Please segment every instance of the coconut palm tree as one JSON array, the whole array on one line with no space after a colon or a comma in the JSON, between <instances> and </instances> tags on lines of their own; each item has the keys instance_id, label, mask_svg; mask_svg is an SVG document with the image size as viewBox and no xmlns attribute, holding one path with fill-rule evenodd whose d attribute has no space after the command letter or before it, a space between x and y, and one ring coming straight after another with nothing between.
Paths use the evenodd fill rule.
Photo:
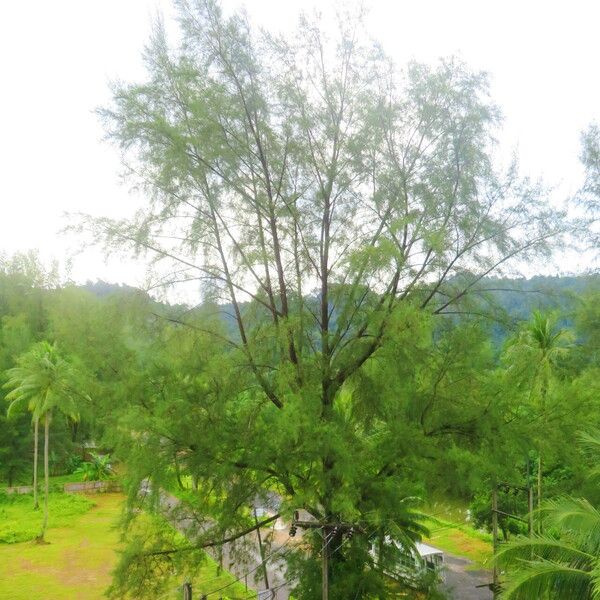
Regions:
<instances>
[{"instance_id":1,"label":"coconut palm tree","mask_svg":"<svg viewBox=\"0 0 600 600\"><path fill-rule=\"evenodd\" d=\"M17 366L7 372L9 379L3 387L13 390L5 397L10 403L7 410L7 416L10 417L13 412L26 403L27 409L32 415L32 420L34 428L33 484L34 496L34 510L39 509L38 492L38 481L39 431L40 411L42 399L39 395L37 386L33 385L20 385L25 382L27 377L37 359L30 353L22 356Z\"/></svg>"},{"instance_id":2,"label":"coconut palm tree","mask_svg":"<svg viewBox=\"0 0 600 600\"><path fill-rule=\"evenodd\" d=\"M504 600L555 600L568 598L575 600L597 600L600 596L600 511L587 500L564 497L543 503L541 511L546 533L507 544L497 555L497 562L507 571L507 579L500 597ZM600 434L582 435L582 441L588 452L596 457L600 457ZM597 469L591 472L598 475Z\"/></svg>"},{"instance_id":3,"label":"coconut palm tree","mask_svg":"<svg viewBox=\"0 0 600 600\"><path fill-rule=\"evenodd\" d=\"M17 366L8 371L8 380L4 387L11 389L6 399L10 401L9 410L19 404L26 404L33 415L35 430L37 452L37 426L42 417L44 421L44 476L45 480L44 513L43 522L38 541L43 542L48 519L49 467L49 430L54 413L59 412L73 420L78 420L79 416L77 401L84 396L77 390L78 373L70 363L60 355L56 346L44 341L36 344L17 360ZM34 490L37 485L37 455L34 460Z\"/></svg>"},{"instance_id":4,"label":"coconut palm tree","mask_svg":"<svg viewBox=\"0 0 600 600\"><path fill-rule=\"evenodd\" d=\"M513 340L508 344L507 357L519 373L517 379L528 387L528 393L531 400L538 403L539 413L545 422L547 411L547 399L554 368L559 357L567 351L572 338L571 331L558 327L554 316L538 311L534 311L531 319ZM538 510L542 504L542 451L538 449L537 490ZM542 526L540 521L538 527L540 533Z\"/></svg>"},{"instance_id":5,"label":"coconut palm tree","mask_svg":"<svg viewBox=\"0 0 600 600\"><path fill-rule=\"evenodd\" d=\"M508 572L508 579L501 594L502 600L528 600L557 599L590 600L600 598L600 511L584 499L562 498L552 501L546 501L542 507L545 531L556 531L556 535L544 534L510 543L497 555L498 563Z\"/></svg>"}]
</instances>

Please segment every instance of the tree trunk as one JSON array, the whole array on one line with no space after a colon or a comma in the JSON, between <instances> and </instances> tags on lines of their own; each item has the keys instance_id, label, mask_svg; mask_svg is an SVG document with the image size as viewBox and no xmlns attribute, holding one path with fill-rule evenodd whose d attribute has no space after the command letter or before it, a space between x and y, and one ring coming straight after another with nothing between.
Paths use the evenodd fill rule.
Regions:
<instances>
[{"instance_id":1,"label":"tree trunk","mask_svg":"<svg viewBox=\"0 0 600 600\"><path fill-rule=\"evenodd\" d=\"M178 485L180 490L184 490L186 489L182 481L180 469L177 457L177 455L175 452L173 459L174 459L174 463L176 478Z\"/></svg>"},{"instance_id":2,"label":"tree trunk","mask_svg":"<svg viewBox=\"0 0 600 600\"><path fill-rule=\"evenodd\" d=\"M542 532L542 523L541 510L540 512L542 501L542 462L541 451L538 457L538 468L537 491L537 496L538 518L538 533L541 534Z\"/></svg>"},{"instance_id":3,"label":"tree trunk","mask_svg":"<svg viewBox=\"0 0 600 600\"><path fill-rule=\"evenodd\" d=\"M39 425L39 417L34 417L34 453L33 476L34 504L34 510L39 510L38 491L38 459Z\"/></svg>"},{"instance_id":4,"label":"tree trunk","mask_svg":"<svg viewBox=\"0 0 600 600\"><path fill-rule=\"evenodd\" d=\"M46 412L45 417L45 424L44 455L44 469L45 487L44 510L44 514L42 528L38 540L40 542L44 542L44 537L47 526L48 518L48 507L49 485L49 434L50 416L49 412Z\"/></svg>"}]
</instances>

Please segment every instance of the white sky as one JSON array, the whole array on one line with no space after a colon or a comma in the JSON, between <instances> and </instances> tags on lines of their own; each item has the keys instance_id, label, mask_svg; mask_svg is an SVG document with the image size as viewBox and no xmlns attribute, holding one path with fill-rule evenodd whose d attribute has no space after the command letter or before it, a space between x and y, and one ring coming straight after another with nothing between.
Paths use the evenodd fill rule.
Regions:
<instances>
[{"instance_id":1,"label":"white sky","mask_svg":"<svg viewBox=\"0 0 600 600\"><path fill-rule=\"evenodd\" d=\"M37 248L45 259L58 258L63 264L78 240L58 233L66 224L63 213L77 211L114 217L127 215L136 203L118 177L120 166L117 151L101 141L103 132L92 109L109 102L109 79L135 80L143 77L140 53L149 33L151 20L158 9L168 17L174 13L169 0L0 0L0 207L0 253ZM582 172L578 161L580 132L593 120L600 121L600 85L598 27L600 20L600 1L479 0L371 0L367 28L400 65L410 58L433 62L439 57L457 53L471 66L491 73L492 95L505 114L505 124L500 137L504 145L518 148L523 173L542 178L555 187L554 200L559 201L580 187ZM97 278L140 285L144 280L144 268L138 263L114 259L106 263L98 250L88 250L74 257L72 275L78 281ZM255 23L284 30L294 26L299 10L320 4L311 0L224 0L225 7L245 6ZM563 272L579 268L572 257L569 264L558 265Z\"/></svg>"}]
</instances>

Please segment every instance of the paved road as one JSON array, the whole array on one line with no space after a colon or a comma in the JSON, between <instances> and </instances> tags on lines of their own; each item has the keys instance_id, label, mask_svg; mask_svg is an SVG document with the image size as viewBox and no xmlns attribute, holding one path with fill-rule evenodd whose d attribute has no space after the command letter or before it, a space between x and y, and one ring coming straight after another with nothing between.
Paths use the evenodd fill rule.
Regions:
<instances>
[{"instance_id":1,"label":"paved road","mask_svg":"<svg viewBox=\"0 0 600 600\"><path fill-rule=\"evenodd\" d=\"M449 592L450 597L456 600L491 600L493 597L492 592L487 588L479 588L475 586L491 583L491 572L486 570L466 570L472 565L472 561L462 557L455 556L445 553L444 556L444 561L446 568L446 581L444 587L445 591Z\"/></svg>"}]
</instances>

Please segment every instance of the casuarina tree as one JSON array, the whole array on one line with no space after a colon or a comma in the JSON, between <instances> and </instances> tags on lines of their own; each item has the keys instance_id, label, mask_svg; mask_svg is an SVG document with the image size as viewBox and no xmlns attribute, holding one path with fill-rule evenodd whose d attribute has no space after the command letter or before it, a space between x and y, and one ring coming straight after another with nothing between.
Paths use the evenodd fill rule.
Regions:
<instances>
[{"instance_id":1,"label":"casuarina tree","mask_svg":"<svg viewBox=\"0 0 600 600\"><path fill-rule=\"evenodd\" d=\"M491 159L499 111L489 99L487 77L454 60L397 70L377 45L366 42L359 19L340 19L338 33L330 39L315 22L303 17L295 36L283 37L255 30L241 12L226 16L213 0L176 1L180 28L178 43L171 44L159 20L144 54L148 77L140 83L114 85L114 104L100 111L109 136L122 150L128 174L148 199L132 221L84 220L106 244L151 255L161 284L201 282L202 302L226 313L225 326L175 318L210 336L226 357L202 367L219 376L186 380L167 402L189 401L204 437L181 430L157 437L153 462L139 469L139 479L158 476L156 455L180 469L193 470L208 498L231 499L212 506L210 526L199 531L197 547L252 529L246 506L267 489L278 490L284 514L304 508L321 528L306 570L296 566L300 598L321 597L321 583L304 583L320 578L316 551L325 553L331 597L348 597L346 588L362 578L366 584L351 592L366 595L382 589L383 581L373 564L372 536L393 536L407 550L422 531L403 486L402 462L394 453L394 407L380 401L358 402L352 384L392 334L411 348L423 314L455 314L481 289L484 276L545 253L561 229L560 216L548 208L537 187L519 178L515 164L501 172ZM130 439L151 439L158 420L153 418L153 427L129 432ZM236 390L223 394L225 375Z\"/></svg>"}]
</instances>

